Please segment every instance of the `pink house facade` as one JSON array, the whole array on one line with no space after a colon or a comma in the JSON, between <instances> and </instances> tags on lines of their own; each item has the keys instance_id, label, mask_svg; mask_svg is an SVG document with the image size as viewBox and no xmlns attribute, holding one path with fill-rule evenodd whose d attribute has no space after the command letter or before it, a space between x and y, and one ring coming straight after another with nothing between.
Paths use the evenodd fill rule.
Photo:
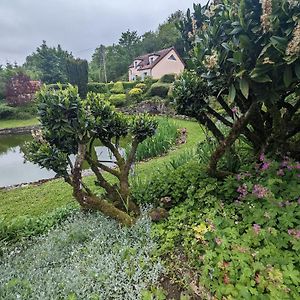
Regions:
<instances>
[{"instance_id":1,"label":"pink house facade","mask_svg":"<svg viewBox=\"0 0 300 300\"><path fill-rule=\"evenodd\" d=\"M138 57L134 59L133 63L129 67L129 81L133 81L137 79L137 77L141 78L143 81L146 76L150 76L154 79L160 79L163 75L168 74L174 74L178 75L183 72L185 66L181 58L174 47L170 47L172 48L165 49L152 53L143 55Z\"/></svg>"}]
</instances>

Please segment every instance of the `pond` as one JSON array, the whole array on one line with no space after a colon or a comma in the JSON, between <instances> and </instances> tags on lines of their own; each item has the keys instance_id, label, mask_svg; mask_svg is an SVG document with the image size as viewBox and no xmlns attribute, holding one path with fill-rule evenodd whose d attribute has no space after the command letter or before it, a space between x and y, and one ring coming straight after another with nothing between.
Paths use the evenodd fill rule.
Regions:
<instances>
[{"instance_id":1,"label":"pond","mask_svg":"<svg viewBox=\"0 0 300 300\"><path fill-rule=\"evenodd\" d=\"M55 177L55 173L41 168L37 165L29 162L25 162L22 147L26 141L30 141L32 139L31 135L5 135L0 137L0 187L2 187L24 183L32 182L44 179L49 179ZM98 158L104 161L109 161L114 160L113 156L107 148L100 145L96 147L96 151Z\"/></svg>"}]
</instances>

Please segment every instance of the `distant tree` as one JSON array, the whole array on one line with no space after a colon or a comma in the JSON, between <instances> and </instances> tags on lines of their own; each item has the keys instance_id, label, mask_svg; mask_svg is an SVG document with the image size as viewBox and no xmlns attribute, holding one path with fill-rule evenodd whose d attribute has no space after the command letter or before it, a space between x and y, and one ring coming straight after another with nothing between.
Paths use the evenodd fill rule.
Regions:
<instances>
[{"instance_id":1,"label":"distant tree","mask_svg":"<svg viewBox=\"0 0 300 300\"><path fill-rule=\"evenodd\" d=\"M42 45L38 47L36 51L27 57L24 66L26 69L34 71L40 73L40 78L43 82L47 84L60 82L65 84L67 81L67 76L66 65L68 59L74 58L72 54L62 49L60 45L56 47L48 47L45 40Z\"/></svg>"},{"instance_id":2,"label":"distant tree","mask_svg":"<svg viewBox=\"0 0 300 300\"><path fill-rule=\"evenodd\" d=\"M107 82L107 69L106 54L107 50L105 45L101 44L100 46L96 48L94 53L93 53L91 62L89 66L89 77L92 81L97 82Z\"/></svg>"},{"instance_id":3,"label":"distant tree","mask_svg":"<svg viewBox=\"0 0 300 300\"><path fill-rule=\"evenodd\" d=\"M18 66L15 62L14 64L8 63L4 66L0 66L0 100L4 99L5 97L6 91L6 87L10 79L16 75L20 73L27 74L25 75L30 75L31 78L33 78L32 76L34 75L33 72L28 72L24 67Z\"/></svg>"},{"instance_id":4,"label":"distant tree","mask_svg":"<svg viewBox=\"0 0 300 300\"><path fill-rule=\"evenodd\" d=\"M121 38L119 40L119 45L123 48L124 52L126 55L129 62L130 62L137 56L140 51L139 50L141 38L138 36L137 31L133 31L127 30L128 31L122 33L121 36Z\"/></svg>"},{"instance_id":5,"label":"distant tree","mask_svg":"<svg viewBox=\"0 0 300 300\"><path fill-rule=\"evenodd\" d=\"M144 33L141 38L141 48L143 53L151 53L160 50L160 46L157 42L158 40L157 33L152 31L147 31L149 32Z\"/></svg>"},{"instance_id":6,"label":"distant tree","mask_svg":"<svg viewBox=\"0 0 300 300\"><path fill-rule=\"evenodd\" d=\"M88 74L88 63L86 60L78 59L68 59L66 65L68 78L68 82L72 84L72 85L76 85L78 88L79 93L80 97L85 98L87 94Z\"/></svg>"}]
</instances>

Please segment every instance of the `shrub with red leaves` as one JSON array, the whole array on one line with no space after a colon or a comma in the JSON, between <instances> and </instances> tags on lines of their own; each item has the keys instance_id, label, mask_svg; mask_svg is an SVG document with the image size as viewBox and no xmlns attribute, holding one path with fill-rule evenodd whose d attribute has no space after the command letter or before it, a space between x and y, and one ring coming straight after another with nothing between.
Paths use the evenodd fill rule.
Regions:
<instances>
[{"instance_id":1,"label":"shrub with red leaves","mask_svg":"<svg viewBox=\"0 0 300 300\"><path fill-rule=\"evenodd\" d=\"M39 81L32 81L28 76L21 73L16 75L10 79L6 86L6 100L9 105L16 106L21 106L26 104L32 101L34 96L35 92L39 90L41 86L41 82Z\"/></svg>"}]
</instances>

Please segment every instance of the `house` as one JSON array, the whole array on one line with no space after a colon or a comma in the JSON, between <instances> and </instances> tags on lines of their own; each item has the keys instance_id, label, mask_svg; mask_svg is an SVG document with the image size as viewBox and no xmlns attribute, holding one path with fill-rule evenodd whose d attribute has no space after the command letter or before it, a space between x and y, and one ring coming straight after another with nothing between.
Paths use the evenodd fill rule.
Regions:
<instances>
[{"instance_id":1,"label":"house","mask_svg":"<svg viewBox=\"0 0 300 300\"><path fill-rule=\"evenodd\" d=\"M160 79L163 75L168 74L180 74L184 70L185 66L183 61L178 53L174 47L169 48L165 49L152 53L143 55L138 57L134 59L133 64L129 66L129 81L134 81L139 77L143 80L147 75L155 79Z\"/></svg>"}]
</instances>

